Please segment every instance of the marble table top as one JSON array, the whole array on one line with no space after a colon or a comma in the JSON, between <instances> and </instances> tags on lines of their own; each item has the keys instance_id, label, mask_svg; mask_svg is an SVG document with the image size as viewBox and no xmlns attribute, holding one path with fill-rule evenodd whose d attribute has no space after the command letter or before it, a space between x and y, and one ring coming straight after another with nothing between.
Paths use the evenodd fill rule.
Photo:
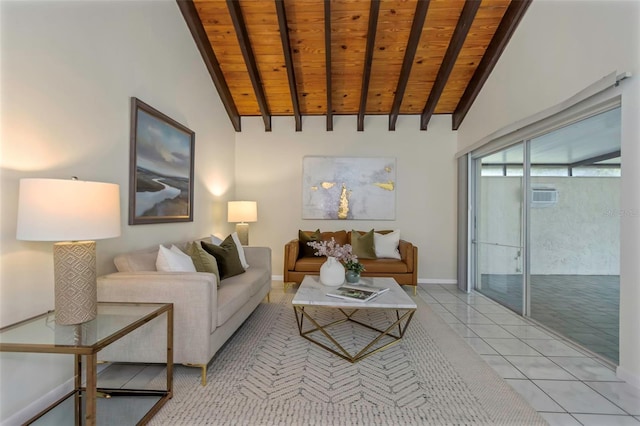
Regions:
<instances>
[{"instance_id":1,"label":"marble table top","mask_svg":"<svg viewBox=\"0 0 640 426\"><path fill-rule=\"evenodd\" d=\"M371 277L364 277L360 279L360 283L371 285L378 287L387 287L390 289L367 302L354 301L332 297L325 295L330 291L337 288L339 286L325 286L320 283L318 276L307 275L303 280L294 297L292 304L302 306L308 305L339 308L372 308L395 309L416 309L417 305L405 291L393 278ZM357 284L347 284L351 286L357 286Z\"/></svg>"}]
</instances>

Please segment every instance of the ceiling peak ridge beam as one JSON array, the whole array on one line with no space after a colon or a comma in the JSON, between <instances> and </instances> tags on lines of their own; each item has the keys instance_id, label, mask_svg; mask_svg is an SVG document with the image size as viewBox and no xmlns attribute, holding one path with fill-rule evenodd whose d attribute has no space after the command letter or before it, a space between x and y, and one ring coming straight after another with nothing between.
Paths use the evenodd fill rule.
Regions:
<instances>
[{"instance_id":1,"label":"ceiling peak ridge beam","mask_svg":"<svg viewBox=\"0 0 640 426\"><path fill-rule=\"evenodd\" d=\"M399 113L415 56L422 32L429 6L430 0L417 1L417 3L409 38L407 44L399 78L395 93L389 118L389 131L395 131L396 123Z\"/></svg>"},{"instance_id":2,"label":"ceiling peak ridge beam","mask_svg":"<svg viewBox=\"0 0 640 426\"><path fill-rule=\"evenodd\" d=\"M324 0L324 27L325 35L324 39L325 43L325 62L326 84L327 114L326 112L326 131L333 131L333 122L332 99L331 52L331 15L330 0Z\"/></svg>"},{"instance_id":3,"label":"ceiling peak ridge beam","mask_svg":"<svg viewBox=\"0 0 640 426\"><path fill-rule=\"evenodd\" d=\"M512 0L507 9L485 53L471 79L452 116L452 129L457 131L492 71L505 48L531 3L533 0Z\"/></svg>"},{"instance_id":4,"label":"ceiling peak ridge beam","mask_svg":"<svg viewBox=\"0 0 640 426\"><path fill-rule=\"evenodd\" d=\"M302 120L299 106L297 86L292 57L292 53L290 45L289 34L284 0L275 0L275 3L277 15L283 50L287 72L293 110L295 121L295 129L297 132L302 131Z\"/></svg>"},{"instance_id":5,"label":"ceiling peak ridge beam","mask_svg":"<svg viewBox=\"0 0 640 426\"><path fill-rule=\"evenodd\" d=\"M431 117L433 114L442 94L456 62L481 3L481 0L473 0L471 1L466 1L461 13L443 60L425 106L421 114L420 125L420 130L426 130Z\"/></svg>"},{"instance_id":6,"label":"ceiling peak ridge beam","mask_svg":"<svg viewBox=\"0 0 640 426\"><path fill-rule=\"evenodd\" d=\"M176 0L177 4L190 31L207 69L217 90L226 111L236 132L241 132L241 118L223 74L219 63L212 48L203 25L200 19L196 8L192 0Z\"/></svg>"},{"instance_id":7,"label":"ceiling peak ridge beam","mask_svg":"<svg viewBox=\"0 0 640 426\"><path fill-rule=\"evenodd\" d=\"M368 27L366 48L362 82L359 112L357 120L357 131L364 131L364 119L366 108L369 85L373 56L374 52L377 24L380 6L380 0L371 0Z\"/></svg>"},{"instance_id":8,"label":"ceiling peak ridge beam","mask_svg":"<svg viewBox=\"0 0 640 426\"><path fill-rule=\"evenodd\" d=\"M266 132L271 131L271 116L257 65L244 20L241 9L240 2L236 0L225 0L236 32L237 38L240 46L252 85L254 89L265 127Z\"/></svg>"}]
</instances>

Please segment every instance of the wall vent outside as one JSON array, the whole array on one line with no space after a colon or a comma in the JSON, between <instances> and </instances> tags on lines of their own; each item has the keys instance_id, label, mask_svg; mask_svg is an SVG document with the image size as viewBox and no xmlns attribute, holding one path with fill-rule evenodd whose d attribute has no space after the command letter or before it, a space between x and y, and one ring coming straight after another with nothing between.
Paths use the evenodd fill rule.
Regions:
<instances>
[{"instance_id":1,"label":"wall vent outside","mask_svg":"<svg viewBox=\"0 0 640 426\"><path fill-rule=\"evenodd\" d=\"M558 200L558 191L553 188L532 188L532 194L531 203L532 207L548 207L556 204Z\"/></svg>"}]
</instances>

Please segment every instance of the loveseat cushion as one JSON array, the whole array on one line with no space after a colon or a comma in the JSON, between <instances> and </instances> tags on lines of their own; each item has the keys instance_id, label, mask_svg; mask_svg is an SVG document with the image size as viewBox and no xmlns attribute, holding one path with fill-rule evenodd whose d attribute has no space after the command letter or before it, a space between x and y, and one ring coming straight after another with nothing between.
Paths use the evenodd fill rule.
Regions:
<instances>
[{"instance_id":1,"label":"loveseat cushion","mask_svg":"<svg viewBox=\"0 0 640 426\"><path fill-rule=\"evenodd\" d=\"M393 274L398 273L406 273L410 272L407 264L401 260L385 258L379 258L377 259L362 259L361 262L365 267L365 273L371 274L378 273L389 273Z\"/></svg>"},{"instance_id":2,"label":"loveseat cushion","mask_svg":"<svg viewBox=\"0 0 640 426\"><path fill-rule=\"evenodd\" d=\"M295 264L295 270L301 272L315 272L319 271L320 266L328 259L324 257L313 256L315 257L302 257L297 260Z\"/></svg>"},{"instance_id":3,"label":"loveseat cushion","mask_svg":"<svg viewBox=\"0 0 640 426\"><path fill-rule=\"evenodd\" d=\"M401 260L386 258L379 258L377 259L363 259L359 261L365 266L365 275L368 274L382 273L386 274L405 273L410 272L406 263ZM306 257L297 259L295 266L295 271L300 272L318 272L321 265L326 261L326 257Z\"/></svg>"}]
</instances>

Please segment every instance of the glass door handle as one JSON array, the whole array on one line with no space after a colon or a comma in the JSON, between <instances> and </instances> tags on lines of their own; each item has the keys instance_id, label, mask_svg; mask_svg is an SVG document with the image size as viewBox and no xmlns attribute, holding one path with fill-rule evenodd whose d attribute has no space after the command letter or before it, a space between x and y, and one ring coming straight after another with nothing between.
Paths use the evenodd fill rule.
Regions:
<instances>
[{"instance_id":1,"label":"glass door handle","mask_svg":"<svg viewBox=\"0 0 640 426\"><path fill-rule=\"evenodd\" d=\"M515 245L505 244L494 242L486 242L482 241L472 240L472 243L477 244L484 244L489 245L506 247L515 248L521 250L523 247L519 245Z\"/></svg>"}]
</instances>

